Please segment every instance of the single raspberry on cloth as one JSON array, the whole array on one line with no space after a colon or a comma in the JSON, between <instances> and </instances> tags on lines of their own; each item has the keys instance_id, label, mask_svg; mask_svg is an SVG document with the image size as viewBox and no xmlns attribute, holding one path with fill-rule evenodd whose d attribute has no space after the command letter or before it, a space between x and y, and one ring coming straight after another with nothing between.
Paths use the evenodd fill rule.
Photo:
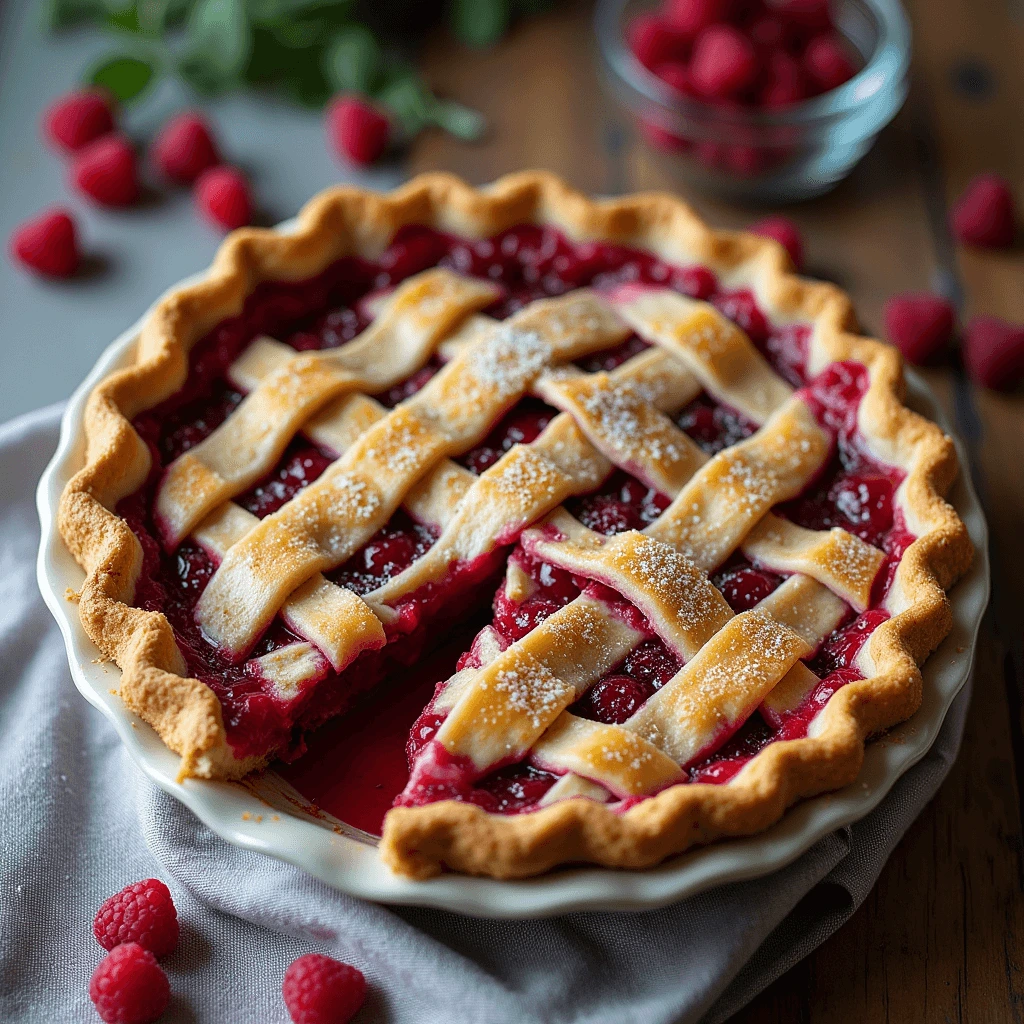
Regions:
<instances>
[{"instance_id":1,"label":"single raspberry on cloth","mask_svg":"<svg viewBox=\"0 0 1024 1024\"><path fill-rule=\"evenodd\" d=\"M284 1000L294 1024L347 1024L365 1001L366 983L363 974L355 968L321 954L312 953L301 956L291 963L285 972L282 989Z\"/></svg>"},{"instance_id":2,"label":"single raspberry on cloth","mask_svg":"<svg viewBox=\"0 0 1024 1024\"><path fill-rule=\"evenodd\" d=\"M102 1020L108 1024L153 1024L166 1009L170 996L170 988L168 980L152 953L136 943L130 942L114 948L98 965L90 981L89 994Z\"/></svg>"},{"instance_id":3,"label":"single raspberry on cloth","mask_svg":"<svg viewBox=\"0 0 1024 1024\"><path fill-rule=\"evenodd\" d=\"M106 900L97 912L93 924L94 935L103 948L111 950L124 943L137 943L160 958L172 952L178 942L179 928L176 909L167 886L158 879L150 878L129 885Z\"/></svg>"}]
</instances>

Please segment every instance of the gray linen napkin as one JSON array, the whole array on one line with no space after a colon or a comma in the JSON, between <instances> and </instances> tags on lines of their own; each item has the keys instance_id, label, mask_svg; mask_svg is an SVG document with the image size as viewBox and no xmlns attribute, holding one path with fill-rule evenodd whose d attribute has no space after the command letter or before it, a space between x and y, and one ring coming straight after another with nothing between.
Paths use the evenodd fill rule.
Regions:
<instances>
[{"instance_id":1,"label":"gray linen napkin","mask_svg":"<svg viewBox=\"0 0 1024 1024\"><path fill-rule=\"evenodd\" d=\"M288 1022L279 987L285 966L299 954L317 949L354 964L366 973L373 993L357 1021L396 1024L653 1024L724 1020L841 926L866 896L893 847L945 777L958 750L969 694L958 697L930 754L904 776L879 808L862 822L824 838L792 865L767 878L719 887L662 910L639 913L581 913L535 922L488 921L423 909L391 909L345 897L288 865L227 845L148 781L124 753L111 727L73 688L59 632L37 592L33 569L39 533L33 498L36 481L56 445L59 409L49 408L0 426L0 1022L98 1021L87 995L88 979L102 952L91 937L91 918L103 898L134 880L156 874L170 885L184 926L178 950L166 963L175 997L166 1024Z\"/></svg>"}]
</instances>

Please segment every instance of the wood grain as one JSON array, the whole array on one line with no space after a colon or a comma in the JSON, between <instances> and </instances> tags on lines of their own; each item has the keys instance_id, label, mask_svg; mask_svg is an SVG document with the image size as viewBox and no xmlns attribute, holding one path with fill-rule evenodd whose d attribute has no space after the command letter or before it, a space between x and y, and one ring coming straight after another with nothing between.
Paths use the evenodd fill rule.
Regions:
<instances>
[{"instance_id":1,"label":"wood grain","mask_svg":"<svg viewBox=\"0 0 1024 1024\"><path fill-rule=\"evenodd\" d=\"M979 648L973 700L960 757L939 793L899 844L872 893L846 926L734 1017L735 1024L774 1022L1015 1022L1024 1020L1024 860L1021 825L1021 771L1024 766L1024 599L1024 395L998 396L972 387L955 365L925 372L969 446L971 467L987 508L994 552L994 599ZM865 329L878 333L882 303L894 292L932 287L954 297L964 317L984 312L1024 321L1024 250L999 253L966 250L953 244L946 227L946 209L970 177L981 170L998 169L1024 198L1024 10L1011 7L1012 0L914 0L909 5L916 38L912 94L904 110L852 176L827 196L788 211L805 234L809 274L834 280L852 294ZM450 169L478 184L520 167L549 167L585 191L611 193L650 188L679 189L670 163L644 147L599 85L587 5L568 3L552 14L526 22L490 53L468 53L440 36L427 46L427 75L435 89L479 106L495 125L489 140L472 148L437 134L422 138L411 155L411 170ZM687 195L709 222L740 227L762 213Z\"/></svg>"}]
</instances>

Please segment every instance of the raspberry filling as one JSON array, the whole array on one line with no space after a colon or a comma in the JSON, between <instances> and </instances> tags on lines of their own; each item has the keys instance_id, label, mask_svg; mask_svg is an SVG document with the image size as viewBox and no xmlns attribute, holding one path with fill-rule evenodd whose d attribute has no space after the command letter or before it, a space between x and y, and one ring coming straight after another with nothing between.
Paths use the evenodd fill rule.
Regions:
<instances>
[{"instance_id":1,"label":"raspberry filling","mask_svg":"<svg viewBox=\"0 0 1024 1024\"><path fill-rule=\"evenodd\" d=\"M533 302L584 286L603 288L630 282L668 287L711 303L741 326L780 375L799 388L820 422L837 438L834 457L805 493L775 511L815 530L839 525L884 550L888 558L875 583L871 609L841 626L808 661L822 681L802 707L774 731L756 714L704 764L689 769L692 781L725 782L769 741L801 735L833 691L859 677L853 664L857 651L887 614L881 606L903 552L913 540L893 499L903 475L871 458L856 428L857 407L867 384L866 370L855 364L836 364L806 387L807 326L771 324L748 290L724 290L705 267L673 268L648 252L602 243L574 243L550 228L514 227L490 239L470 241L422 227L405 227L376 262L347 256L308 281L263 283L253 291L239 314L222 322L193 348L186 385L158 407L138 415L134 425L151 450L154 468L145 486L117 507L141 542L144 558L135 604L167 614L190 672L211 687L222 704L228 738L238 758L275 753L292 760L305 750L305 733L348 709L370 689L381 690L327 731L332 737L288 772L303 793L315 778L347 778L352 785L323 788L319 805L370 832L377 832L384 812L408 779L406 762L432 738L442 719L428 711L434 682L451 674L449 665L426 660L426 652L494 599L492 625L505 643L516 641L592 584L531 557L518 546L501 548L404 598L382 650L365 652L339 674L329 668L295 700L281 700L254 661L300 639L278 617L265 632L245 665L230 664L195 626L194 607L217 565L209 554L190 540L171 553L162 548L152 515L153 494L165 466L221 425L244 397L230 382L228 369L254 337L270 334L302 352L346 345L371 322L364 298L435 265L498 282L505 290L486 313L500 319ZM649 630L649 637L571 707L573 714L605 723L623 723L682 667L673 653ZM372 591L419 559L437 539L436 530L400 511L348 561L327 576L361 595ZM567 501L569 512L603 535L646 527L670 504L669 498L616 468L596 491ZM235 501L258 518L272 514L323 472L337 456L298 435L271 473ZM556 777L525 762L504 766L456 792L423 793L424 800L453 796L505 814L534 808ZM516 443L532 443L558 413L538 399L525 398L509 411L480 444L456 460L474 473L483 473ZM755 424L703 394L676 415L676 423L711 456L755 432ZM736 612L752 608L783 580L737 555L716 570L713 580ZM634 335L618 346L578 361L585 371L611 370L648 346ZM442 365L436 357L406 380L375 397L390 408L417 392ZM509 560L530 580L528 596L514 601L497 581ZM373 764L380 777L364 801L368 776L356 768ZM413 681L395 668L415 665L421 670Z\"/></svg>"}]
</instances>

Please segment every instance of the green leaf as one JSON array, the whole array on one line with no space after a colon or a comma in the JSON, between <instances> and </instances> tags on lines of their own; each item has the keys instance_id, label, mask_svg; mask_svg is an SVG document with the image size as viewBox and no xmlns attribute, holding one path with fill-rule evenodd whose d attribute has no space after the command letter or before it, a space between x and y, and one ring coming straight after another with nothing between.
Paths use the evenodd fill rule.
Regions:
<instances>
[{"instance_id":1,"label":"green leaf","mask_svg":"<svg viewBox=\"0 0 1024 1024\"><path fill-rule=\"evenodd\" d=\"M498 41L507 31L511 15L511 5L509 0L451 0L448 15L451 27L457 38L467 45L476 48L487 47Z\"/></svg>"},{"instance_id":2,"label":"green leaf","mask_svg":"<svg viewBox=\"0 0 1024 1024\"><path fill-rule=\"evenodd\" d=\"M124 104L130 102L142 94L152 80L155 69L152 63L134 56L118 55L109 58L97 66L88 77L92 84L105 88Z\"/></svg>"},{"instance_id":3,"label":"green leaf","mask_svg":"<svg viewBox=\"0 0 1024 1024\"><path fill-rule=\"evenodd\" d=\"M186 62L200 78L227 82L237 77L244 68L252 47L252 35L243 0L198 0L188 20L189 49Z\"/></svg>"},{"instance_id":4,"label":"green leaf","mask_svg":"<svg viewBox=\"0 0 1024 1024\"><path fill-rule=\"evenodd\" d=\"M49 31L53 31L72 27L86 23L105 20L107 10L101 0L50 0L43 8L44 27Z\"/></svg>"},{"instance_id":5,"label":"green leaf","mask_svg":"<svg viewBox=\"0 0 1024 1024\"><path fill-rule=\"evenodd\" d=\"M106 20L107 25L116 30L132 33L138 33L140 29L139 17L135 3L125 7L112 7L109 11Z\"/></svg>"},{"instance_id":6,"label":"green leaf","mask_svg":"<svg viewBox=\"0 0 1024 1024\"><path fill-rule=\"evenodd\" d=\"M431 110L433 124L434 123L452 135L465 141L478 141L487 130L487 119L479 112L456 102L435 100Z\"/></svg>"},{"instance_id":7,"label":"green leaf","mask_svg":"<svg viewBox=\"0 0 1024 1024\"><path fill-rule=\"evenodd\" d=\"M189 0L138 0L135 6L139 31L148 36L158 39L168 28L180 23L187 12L190 5Z\"/></svg>"},{"instance_id":8,"label":"green leaf","mask_svg":"<svg viewBox=\"0 0 1024 1024\"><path fill-rule=\"evenodd\" d=\"M335 35L324 52L324 71L328 81L336 91L368 93L372 92L380 78L383 64L382 53L374 35L364 25L353 25Z\"/></svg>"},{"instance_id":9,"label":"green leaf","mask_svg":"<svg viewBox=\"0 0 1024 1024\"><path fill-rule=\"evenodd\" d=\"M394 80L377 94L377 99L391 110L405 137L412 138L426 126L433 123L431 110L434 100L417 76L410 73Z\"/></svg>"}]
</instances>

